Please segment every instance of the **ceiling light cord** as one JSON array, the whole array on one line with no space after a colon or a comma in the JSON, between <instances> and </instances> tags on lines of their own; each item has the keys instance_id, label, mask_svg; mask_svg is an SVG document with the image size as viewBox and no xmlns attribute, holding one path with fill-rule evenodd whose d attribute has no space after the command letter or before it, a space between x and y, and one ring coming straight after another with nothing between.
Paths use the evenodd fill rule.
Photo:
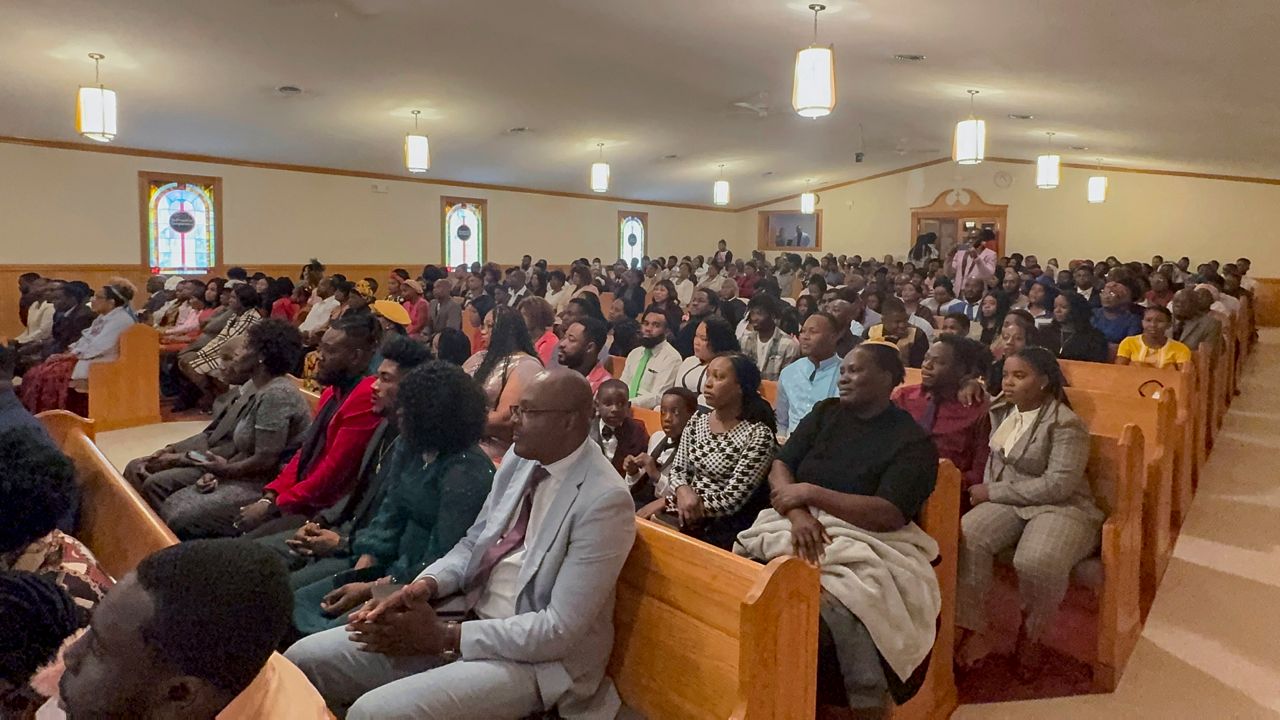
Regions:
<instances>
[{"instance_id":1,"label":"ceiling light cord","mask_svg":"<svg viewBox=\"0 0 1280 720\"><path fill-rule=\"evenodd\" d=\"M826 5L815 3L808 6L814 13L814 26L812 47L816 47L818 44L818 24L819 20L818 16L821 11L826 9Z\"/></svg>"}]
</instances>

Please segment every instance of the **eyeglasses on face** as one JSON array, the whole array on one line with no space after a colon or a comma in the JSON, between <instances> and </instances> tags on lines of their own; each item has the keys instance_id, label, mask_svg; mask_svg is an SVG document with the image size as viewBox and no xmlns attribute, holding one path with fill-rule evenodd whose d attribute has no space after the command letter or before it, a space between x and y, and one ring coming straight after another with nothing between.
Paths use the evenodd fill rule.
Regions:
<instances>
[{"instance_id":1,"label":"eyeglasses on face","mask_svg":"<svg viewBox=\"0 0 1280 720\"><path fill-rule=\"evenodd\" d=\"M522 420L524 416L551 413L569 413L574 412L577 410L566 408L546 408L542 409L536 408L522 408L518 405L512 405L510 408L510 417L513 422L517 422Z\"/></svg>"}]
</instances>

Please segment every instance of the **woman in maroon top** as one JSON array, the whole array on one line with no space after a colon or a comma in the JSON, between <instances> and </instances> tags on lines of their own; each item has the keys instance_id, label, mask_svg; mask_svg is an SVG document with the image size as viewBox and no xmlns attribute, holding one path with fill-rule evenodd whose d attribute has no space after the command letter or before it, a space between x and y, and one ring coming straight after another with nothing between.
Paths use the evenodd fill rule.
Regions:
<instances>
[{"instance_id":1,"label":"woman in maroon top","mask_svg":"<svg viewBox=\"0 0 1280 720\"><path fill-rule=\"evenodd\" d=\"M989 451L990 422L985 394L980 395L980 400L967 406L958 398L962 387L978 376L985 353L981 344L971 339L952 335L940 335L937 342L930 346L921 368L922 384L897 387L892 397L894 403L911 414L930 434L936 445L940 457L951 461L961 471L965 488L982 482L984 469Z\"/></svg>"}]
</instances>

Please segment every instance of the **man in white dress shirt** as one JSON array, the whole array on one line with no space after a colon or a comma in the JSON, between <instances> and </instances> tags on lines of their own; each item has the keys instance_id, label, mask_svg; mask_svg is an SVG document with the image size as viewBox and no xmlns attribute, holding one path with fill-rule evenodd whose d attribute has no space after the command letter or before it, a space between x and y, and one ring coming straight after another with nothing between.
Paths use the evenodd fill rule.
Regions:
<instances>
[{"instance_id":1,"label":"man in white dress shirt","mask_svg":"<svg viewBox=\"0 0 1280 720\"><path fill-rule=\"evenodd\" d=\"M351 614L351 625L310 636L293 645L285 655L303 670L335 711L349 706L347 720L408 717L435 720L467 718L518 718L554 710L563 718L614 718L622 702L605 672L613 642L613 609L617 579L634 540L634 504L624 482L588 435L592 417L592 396L586 380L572 370L560 369L540 372L529 384L512 416L514 443L502 461L480 515L461 542L407 585ZM431 602L448 599L462 612L453 619L443 619Z\"/></svg>"},{"instance_id":2,"label":"man in white dress shirt","mask_svg":"<svg viewBox=\"0 0 1280 720\"><path fill-rule=\"evenodd\" d=\"M659 405L662 394L676 383L676 376L683 357L667 340L667 322L665 313L655 307L646 310L642 318L639 344L627 356L621 378L628 386L632 406L653 409Z\"/></svg>"}]
</instances>

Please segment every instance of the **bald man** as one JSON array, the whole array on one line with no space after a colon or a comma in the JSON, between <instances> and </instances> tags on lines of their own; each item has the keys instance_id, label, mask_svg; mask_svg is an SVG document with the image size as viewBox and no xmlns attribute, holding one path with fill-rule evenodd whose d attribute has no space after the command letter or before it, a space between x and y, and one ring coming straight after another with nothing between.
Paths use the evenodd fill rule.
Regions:
<instances>
[{"instance_id":1,"label":"bald man","mask_svg":"<svg viewBox=\"0 0 1280 720\"><path fill-rule=\"evenodd\" d=\"M334 710L352 720L371 718L441 719L519 717L555 711L563 718L614 718L621 704L618 694L605 673L613 642L613 610L617 578L634 540L633 502L624 482L590 437L593 397L586 379L571 369L541 371L527 387L512 414L514 444L502 460L480 515L461 542L407 585L351 615L351 625L307 637L290 648L286 655L305 672Z\"/></svg>"}]
</instances>

